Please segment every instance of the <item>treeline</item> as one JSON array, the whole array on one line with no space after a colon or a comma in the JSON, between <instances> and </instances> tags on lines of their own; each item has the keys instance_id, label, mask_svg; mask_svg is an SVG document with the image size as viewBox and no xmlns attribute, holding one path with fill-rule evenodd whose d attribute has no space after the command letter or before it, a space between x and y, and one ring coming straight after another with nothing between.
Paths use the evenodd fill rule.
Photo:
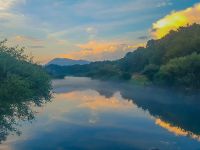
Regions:
<instances>
[{"instance_id":1,"label":"treeline","mask_svg":"<svg viewBox=\"0 0 200 150\"><path fill-rule=\"evenodd\" d=\"M193 88L197 89L200 88L200 24L194 24L186 27L181 27L175 31L173 30L163 38L156 40L149 40L146 45L146 47L138 47L135 51L127 53L125 57L121 59L114 61L107 61L90 63L89 65L78 65L65 67L61 67L52 65L46 67L49 73L55 77L61 77L66 75L85 76L96 78L107 79L113 79L134 80L135 76L142 76L146 78L150 81L155 84L160 84L170 86L176 86L188 88Z\"/></svg>"}]
</instances>

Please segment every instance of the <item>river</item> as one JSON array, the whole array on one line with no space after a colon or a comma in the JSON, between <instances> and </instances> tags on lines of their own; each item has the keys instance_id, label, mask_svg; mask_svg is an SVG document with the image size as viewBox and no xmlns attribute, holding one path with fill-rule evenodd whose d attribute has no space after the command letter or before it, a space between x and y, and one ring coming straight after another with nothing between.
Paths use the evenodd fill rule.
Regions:
<instances>
[{"instance_id":1,"label":"river","mask_svg":"<svg viewBox=\"0 0 200 150\"><path fill-rule=\"evenodd\" d=\"M67 78L53 81L53 99L40 107L32 107L35 117L32 121L18 119L19 123L17 127L21 134L19 135L9 133L7 137L0 145L0 150L199 150L200 148L200 97L199 93L194 94L178 92L168 89L161 89L153 87L148 87L136 86L125 83L106 82L94 80L88 78L66 77Z\"/></svg>"}]
</instances>

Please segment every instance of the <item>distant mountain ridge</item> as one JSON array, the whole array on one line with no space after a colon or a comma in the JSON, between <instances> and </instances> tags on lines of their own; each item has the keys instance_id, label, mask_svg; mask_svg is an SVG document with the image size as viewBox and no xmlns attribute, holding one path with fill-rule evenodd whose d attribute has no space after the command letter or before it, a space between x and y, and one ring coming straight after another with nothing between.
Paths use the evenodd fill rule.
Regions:
<instances>
[{"instance_id":1,"label":"distant mountain ridge","mask_svg":"<svg viewBox=\"0 0 200 150\"><path fill-rule=\"evenodd\" d=\"M46 64L46 66L51 65L66 66L77 65L81 65L88 64L91 62L84 60L76 60L65 58L56 58L52 60Z\"/></svg>"}]
</instances>

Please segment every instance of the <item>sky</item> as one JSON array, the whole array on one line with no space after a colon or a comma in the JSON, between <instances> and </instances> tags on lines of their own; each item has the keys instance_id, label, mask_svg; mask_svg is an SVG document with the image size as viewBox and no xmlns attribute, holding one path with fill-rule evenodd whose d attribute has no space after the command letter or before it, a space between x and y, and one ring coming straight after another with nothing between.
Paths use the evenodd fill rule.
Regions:
<instances>
[{"instance_id":1,"label":"sky","mask_svg":"<svg viewBox=\"0 0 200 150\"><path fill-rule=\"evenodd\" d=\"M145 46L148 39L158 39L164 36L172 29L174 30L181 26L194 23L200 23L200 0L0 0L0 40L7 38L9 45L14 46L18 45L26 48L26 53L30 54L34 56L34 60L40 63L45 63L54 58L61 57L59 58L83 59L92 61L107 60L113 60L121 58L128 52L133 50L140 46Z\"/></svg>"}]
</instances>

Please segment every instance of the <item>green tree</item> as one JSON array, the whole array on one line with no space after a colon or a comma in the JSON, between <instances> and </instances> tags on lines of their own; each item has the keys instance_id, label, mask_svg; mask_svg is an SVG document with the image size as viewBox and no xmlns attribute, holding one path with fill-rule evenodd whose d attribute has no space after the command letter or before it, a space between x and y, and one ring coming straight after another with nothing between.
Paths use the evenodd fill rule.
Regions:
<instances>
[{"instance_id":1,"label":"green tree","mask_svg":"<svg viewBox=\"0 0 200 150\"><path fill-rule=\"evenodd\" d=\"M190 55L188 55L183 57L175 58L171 60L165 65L161 66L160 70L159 71L156 76L159 81L165 84L170 85L180 86L192 88L200 88L200 54L194 53Z\"/></svg>"}]
</instances>

